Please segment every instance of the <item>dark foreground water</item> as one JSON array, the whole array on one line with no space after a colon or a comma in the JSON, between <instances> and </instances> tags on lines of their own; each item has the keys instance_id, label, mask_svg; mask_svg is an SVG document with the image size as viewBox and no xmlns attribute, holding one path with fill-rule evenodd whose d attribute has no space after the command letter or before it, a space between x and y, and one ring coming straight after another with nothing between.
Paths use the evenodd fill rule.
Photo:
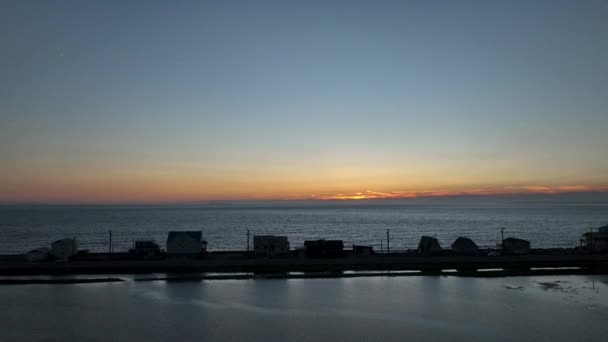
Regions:
<instances>
[{"instance_id":1,"label":"dark foreground water","mask_svg":"<svg viewBox=\"0 0 608 342\"><path fill-rule=\"evenodd\" d=\"M0 303L1 341L305 341L532 341L606 341L608 328L608 276L586 276L479 278L412 276L390 278L382 277L338 279L258 280L223 280L196 282L135 282L131 280L123 283L67 285L36 285L0 286Z\"/></svg>"},{"instance_id":2,"label":"dark foreground water","mask_svg":"<svg viewBox=\"0 0 608 342\"><path fill-rule=\"evenodd\" d=\"M154 239L164 246L168 230L203 230L211 250L242 250L246 248L246 230L250 229L253 234L273 234L288 235L292 248L302 246L303 240L321 238L342 239L348 247L351 243L372 245L379 249L387 228L391 230L391 246L392 250L415 248L421 235L435 235L445 247L459 236L468 236L484 247L494 247L500 239L500 227L506 227L506 236L515 236L531 240L533 247L574 247L581 235L592 227L608 224L608 204L550 203L507 203L501 204L480 202L461 204L340 205L290 206L284 204L252 207L166 206L0 206L0 254L24 253L33 248L48 245L59 238L77 237L80 247L96 251L108 251L108 230L112 230L115 250L127 250L135 239Z\"/></svg>"}]
</instances>

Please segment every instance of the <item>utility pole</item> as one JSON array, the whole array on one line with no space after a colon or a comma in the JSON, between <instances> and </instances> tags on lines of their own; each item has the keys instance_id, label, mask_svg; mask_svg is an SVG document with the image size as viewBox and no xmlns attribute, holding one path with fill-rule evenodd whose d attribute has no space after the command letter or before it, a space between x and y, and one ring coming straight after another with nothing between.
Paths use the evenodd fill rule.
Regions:
<instances>
[{"instance_id":1,"label":"utility pole","mask_svg":"<svg viewBox=\"0 0 608 342\"><path fill-rule=\"evenodd\" d=\"M109 230L109 255L111 259L112 255L112 250L113 252L112 243L112 230Z\"/></svg>"},{"instance_id":2,"label":"utility pole","mask_svg":"<svg viewBox=\"0 0 608 342\"><path fill-rule=\"evenodd\" d=\"M205 239L204 233L204 229L201 229L201 252L202 254L206 254L207 242Z\"/></svg>"},{"instance_id":3,"label":"utility pole","mask_svg":"<svg viewBox=\"0 0 608 342\"><path fill-rule=\"evenodd\" d=\"M590 241L589 251L592 255L593 253L593 248L594 240L592 227L590 226L589 231Z\"/></svg>"},{"instance_id":4,"label":"utility pole","mask_svg":"<svg viewBox=\"0 0 608 342\"><path fill-rule=\"evenodd\" d=\"M505 228L503 226L501 229L501 236L500 253L501 255L504 254L504 232Z\"/></svg>"},{"instance_id":5,"label":"utility pole","mask_svg":"<svg viewBox=\"0 0 608 342\"><path fill-rule=\"evenodd\" d=\"M250 231L251 230L247 229L247 242L246 251L249 252L250 250Z\"/></svg>"},{"instance_id":6,"label":"utility pole","mask_svg":"<svg viewBox=\"0 0 608 342\"><path fill-rule=\"evenodd\" d=\"M381 250L380 252L382 255L383 251L383 240L380 240L380 244Z\"/></svg>"},{"instance_id":7,"label":"utility pole","mask_svg":"<svg viewBox=\"0 0 608 342\"><path fill-rule=\"evenodd\" d=\"M387 255L390 254L390 229L386 229L387 245Z\"/></svg>"}]
</instances>

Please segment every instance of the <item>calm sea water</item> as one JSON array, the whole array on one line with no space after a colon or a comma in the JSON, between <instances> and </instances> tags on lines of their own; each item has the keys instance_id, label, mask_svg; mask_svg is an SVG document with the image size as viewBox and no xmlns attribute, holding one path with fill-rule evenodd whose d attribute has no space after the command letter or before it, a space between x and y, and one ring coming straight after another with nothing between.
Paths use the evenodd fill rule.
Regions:
<instances>
[{"instance_id":1,"label":"calm sea water","mask_svg":"<svg viewBox=\"0 0 608 342\"><path fill-rule=\"evenodd\" d=\"M435 235L445 247L459 236L468 236L484 247L494 247L500 238L500 227L506 228L506 235L529 239L534 247L573 247L581 235L592 227L608 224L608 204L498 204L470 203L464 204L341 205L335 206L259 206L255 207L163 206L0 206L0 253L23 253L33 248L44 246L59 238L76 237L80 247L96 251L108 251L108 230L113 230L114 250L128 249L134 239L154 239L164 246L168 230L202 230L211 250L242 250L246 248L246 230L250 229L253 234L279 234L288 236L292 247L300 247L305 239L327 238L344 240L347 246L354 243L372 245L379 249L388 228L391 234L391 249L414 249L421 235Z\"/></svg>"},{"instance_id":2,"label":"calm sea water","mask_svg":"<svg viewBox=\"0 0 608 342\"><path fill-rule=\"evenodd\" d=\"M196 282L135 282L70 285L36 285L0 286L0 321L3 327L0 337L1 341L337 341L597 341L605 341L608 334L608 280L605 276L588 276L477 278L416 276L391 278L381 277L366 278L275 280L224 280Z\"/></svg>"}]
</instances>

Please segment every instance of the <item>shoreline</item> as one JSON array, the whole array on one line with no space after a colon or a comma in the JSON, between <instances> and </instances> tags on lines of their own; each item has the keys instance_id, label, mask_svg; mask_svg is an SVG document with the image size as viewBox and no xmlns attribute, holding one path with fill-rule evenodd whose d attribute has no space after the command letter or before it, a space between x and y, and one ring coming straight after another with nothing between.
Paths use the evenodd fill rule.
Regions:
<instances>
[{"instance_id":1,"label":"shoreline","mask_svg":"<svg viewBox=\"0 0 608 342\"><path fill-rule=\"evenodd\" d=\"M145 274L162 273L166 274L189 273L241 273L264 274L315 273L416 271L426 274L440 274L447 270L457 270L462 274L480 275L489 272L484 270L500 270L508 274L528 274L536 269L561 269L565 272L573 272L578 269L601 274L608 274L608 254L538 254L491 256L422 256L401 254L358 256L347 256L332 258L311 258L299 256L292 256L269 258L255 258L242 253L211 255L199 258L130 259L124 258L108 259L101 256L94 256L84 259L77 259L65 262L54 262L50 261L34 262L16 259L0 258L0 275L67 275L90 274Z\"/></svg>"},{"instance_id":2,"label":"shoreline","mask_svg":"<svg viewBox=\"0 0 608 342\"><path fill-rule=\"evenodd\" d=\"M121 278L113 278L83 278L43 279L25 279L21 278L11 279L0 279L0 286L7 285L32 285L36 284L43 285L68 284L80 284L101 283L122 282L126 281Z\"/></svg>"},{"instance_id":3,"label":"shoreline","mask_svg":"<svg viewBox=\"0 0 608 342\"><path fill-rule=\"evenodd\" d=\"M361 272L348 273L336 272L323 272L295 274L291 273L275 273L257 274L253 273L241 274L217 274L196 276L192 275L185 276L176 274L159 277L125 279L116 277L94 278L58 278L54 275L49 278L0 278L0 286L21 285L66 285L83 284L131 282L153 282L157 281L174 282L192 282L234 280L279 280L302 279L335 279L381 277L388 277L392 278L429 276L434 277L457 277L490 278L539 276L580 275L604 275L608 272L580 268L578 269L538 269L526 271L508 270L494 270L472 273L453 271L445 271L434 273L428 273L416 271Z\"/></svg>"}]
</instances>

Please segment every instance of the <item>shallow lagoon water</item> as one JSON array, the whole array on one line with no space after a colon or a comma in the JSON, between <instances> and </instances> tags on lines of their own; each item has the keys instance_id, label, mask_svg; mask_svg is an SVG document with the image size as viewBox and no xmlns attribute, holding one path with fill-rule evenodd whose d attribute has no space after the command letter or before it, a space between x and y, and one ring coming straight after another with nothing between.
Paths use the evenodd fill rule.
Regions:
<instances>
[{"instance_id":1,"label":"shallow lagoon water","mask_svg":"<svg viewBox=\"0 0 608 342\"><path fill-rule=\"evenodd\" d=\"M20 285L0 287L0 320L7 329L3 329L1 341L77 340L82 341L104 341L231 340L268 341L302 340L325 341L329 340L406 341L441 340L461 341L478 340L517 341L604 341L608 333L608 276L542 276L491 278L473 278L450 276L423 276L383 277L365 278L220 280L173 282L162 281L138 282L131 279L121 283L62 285Z\"/></svg>"}]
</instances>

